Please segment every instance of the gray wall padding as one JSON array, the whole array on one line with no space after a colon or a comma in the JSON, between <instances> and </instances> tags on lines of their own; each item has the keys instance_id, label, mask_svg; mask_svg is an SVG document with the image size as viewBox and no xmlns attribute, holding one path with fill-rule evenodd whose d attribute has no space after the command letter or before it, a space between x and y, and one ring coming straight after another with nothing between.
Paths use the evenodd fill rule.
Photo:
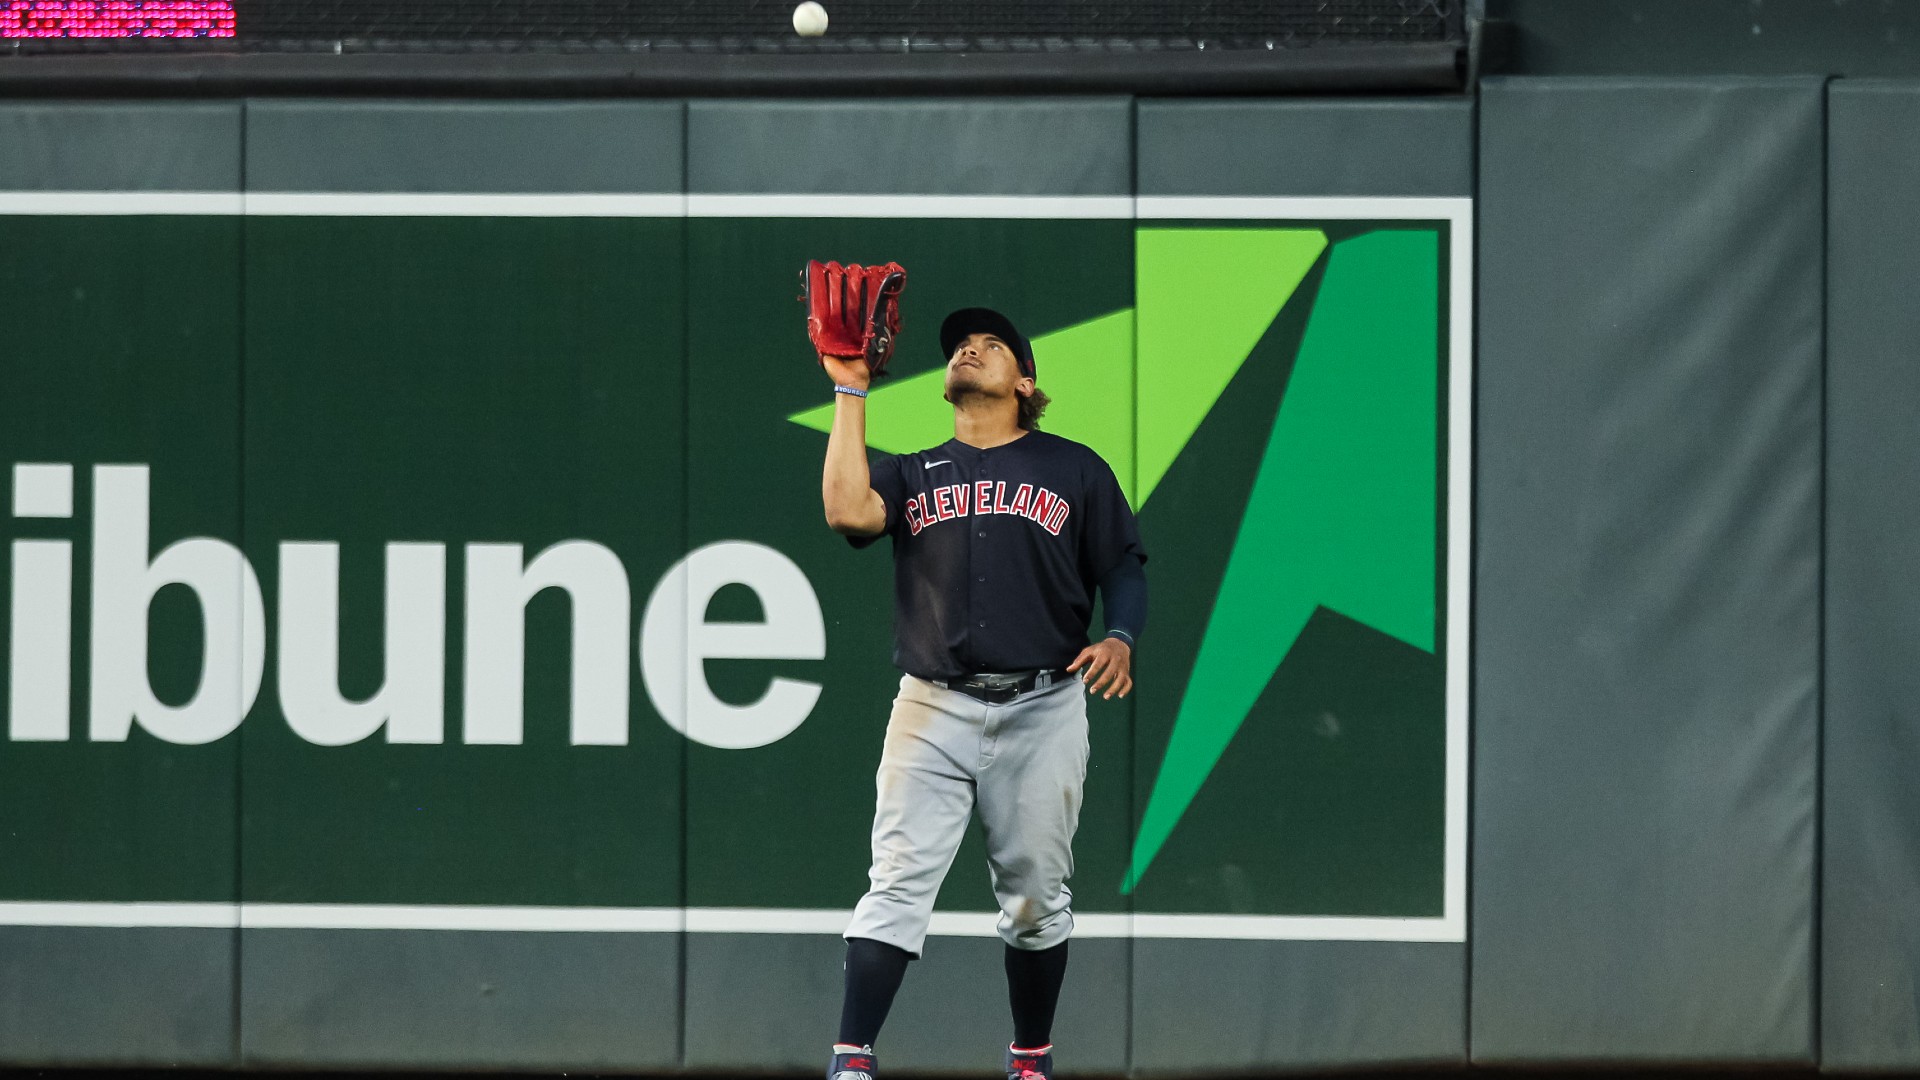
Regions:
<instances>
[{"instance_id":1,"label":"gray wall padding","mask_svg":"<svg viewBox=\"0 0 1920 1080\"><path fill-rule=\"evenodd\" d=\"M1920 577L1920 504L1913 496L1920 445L1920 312L1912 295L1920 264L1920 83L1835 83L1829 102L1828 409L1825 738L1822 868L1822 1065L1833 1069L1913 1069L1920 1065L1920 782Z\"/></svg>"},{"instance_id":2,"label":"gray wall padding","mask_svg":"<svg viewBox=\"0 0 1920 1080\"><path fill-rule=\"evenodd\" d=\"M772 102L693 101L688 114L688 190L694 193L1028 195L1128 195L1132 194L1131 103L1126 98L1045 100Z\"/></svg>"},{"instance_id":3,"label":"gray wall padding","mask_svg":"<svg viewBox=\"0 0 1920 1080\"><path fill-rule=\"evenodd\" d=\"M242 932L241 1062L250 1066L564 1070L666 1070L679 1065L679 935L664 933L615 933L250 929Z\"/></svg>"},{"instance_id":4,"label":"gray wall padding","mask_svg":"<svg viewBox=\"0 0 1920 1080\"><path fill-rule=\"evenodd\" d=\"M1473 105L1465 99L1397 100L1340 100L1286 99L1266 101L1142 100L1138 106L1138 186L1140 195L1436 196L1469 196L1473 189Z\"/></svg>"},{"instance_id":5,"label":"gray wall padding","mask_svg":"<svg viewBox=\"0 0 1920 1080\"><path fill-rule=\"evenodd\" d=\"M349 100L260 100L247 103L247 185L251 191L467 193L673 193L682 190L684 104L676 101L507 102L357 101Z\"/></svg>"},{"instance_id":6,"label":"gray wall padding","mask_svg":"<svg viewBox=\"0 0 1920 1080\"><path fill-rule=\"evenodd\" d=\"M164 1064L174 1066L215 1067L231 1065L234 1040L234 930L214 928L136 928L0 926L0 1061L11 1067L35 1065L87 1066Z\"/></svg>"},{"instance_id":7,"label":"gray wall padding","mask_svg":"<svg viewBox=\"0 0 1920 1080\"><path fill-rule=\"evenodd\" d=\"M810 1074L824 1066L840 1015L845 942L833 935L692 934L688 936L686 995L687 1027L686 1066L693 1070L778 1069ZM965 1072L984 1077L1001 1067L1011 1027L1001 940L994 938L931 937L924 957L911 965L877 1048L882 1074L896 1070ZM1129 1040L1126 988L1131 944L1125 940L1084 938L1075 941L1053 1032L1062 1067L1079 1074L1120 1074L1126 1070Z\"/></svg>"},{"instance_id":8,"label":"gray wall padding","mask_svg":"<svg viewBox=\"0 0 1920 1080\"><path fill-rule=\"evenodd\" d=\"M102 102L14 103L0 103L0 190L81 191L172 191L237 192L240 184L242 106L239 102Z\"/></svg>"},{"instance_id":9,"label":"gray wall padding","mask_svg":"<svg viewBox=\"0 0 1920 1080\"><path fill-rule=\"evenodd\" d=\"M1817 80L1513 80L1485 83L1480 127L1479 384L1471 1039L1476 1062L1666 1060L1808 1062L1814 1054L1812 979L1820 579L1822 85Z\"/></svg>"},{"instance_id":10,"label":"gray wall padding","mask_svg":"<svg viewBox=\"0 0 1920 1080\"><path fill-rule=\"evenodd\" d=\"M686 935L685 976L685 1065L696 1070L738 1069L751 1064L757 1068L814 1071L825 1065L840 1015L846 943L835 934L690 934ZM906 986L925 981L929 960L910 966ZM897 1064L888 1044L880 1062L890 1070ZM949 952L942 939L930 957ZM738 1024L737 1016L755 1016L752 1024ZM977 993L992 989L972 984L964 989Z\"/></svg>"},{"instance_id":11,"label":"gray wall padding","mask_svg":"<svg viewBox=\"0 0 1920 1080\"><path fill-rule=\"evenodd\" d=\"M1219 941L1141 940L1135 946L1133 1037L1135 1071L1146 1075L1192 1076L1196 1070L1234 1073L1350 1067L1361 1064L1461 1064L1464 1060L1465 984L1463 975L1465 946L1457 943L1369 941Z\"/></svg>"}]
</instances>

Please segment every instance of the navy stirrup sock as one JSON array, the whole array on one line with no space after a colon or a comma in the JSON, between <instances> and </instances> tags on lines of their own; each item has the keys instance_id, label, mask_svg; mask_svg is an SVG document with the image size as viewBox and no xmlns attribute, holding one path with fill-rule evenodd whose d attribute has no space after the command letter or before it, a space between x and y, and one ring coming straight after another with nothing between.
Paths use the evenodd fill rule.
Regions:
<instances>
[{"instance_id":1,"label":"navy stirrup sock","mask_svg":"<svg viewBox=\"0 0 1920 1080\"><path fill-rule=\"evenodd\" d=\"M847 942L845 991L838 1043L858 1047L871 1046L877 1039L912 956L898 947L872 939L854 938Z\"/></svg>"},{"instance_id":2,"label":"navy stirrup sock","mask_svg":"<svg viewBox=\"0 0 1920 1080\"><path fill-rule=\"evenodd\" d=\"M1010 945L1005 947L1005 964L1014 1029L1013 1046L1024 1048L1048 1047L1051 1041L1051 1029L1068 959L1068 942L1064 941L1051 948L1035 951L1017 949Z\"/></svg>"}]
</instances>

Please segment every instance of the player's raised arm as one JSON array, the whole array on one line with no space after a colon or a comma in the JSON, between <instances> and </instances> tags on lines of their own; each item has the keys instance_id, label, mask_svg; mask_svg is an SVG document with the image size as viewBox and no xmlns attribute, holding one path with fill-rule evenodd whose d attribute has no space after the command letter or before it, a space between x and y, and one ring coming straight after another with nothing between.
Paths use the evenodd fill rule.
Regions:
<instances>
[{"instance_id":1,"label":"player's raised arm","mask_svg":"<svg viewBox=\"0 0 1920 1080\"><path fill-rule=\"evenodd\" d=\"M887 513L885 500L873 488L865 451L865 397L872 377L884 370L900 326L898 299L905 282L905 270L895 263L867 267L810 261L801 273L808 334L823 367L834 383L836 403L824 467L822 492L826 523L838 533L859 537L877 536L887 528Z\"/></svg>"},{"instance_id":2,"label":"player's raised arm","mask_svg":"<svg viewBox=\"0 0 1920 1080\"><path fill-rule=\"evenodd\" d=\"M826 521L834 531L847 535L870 536L880 534L886 527L886 507L880 495L872 487L865 447L865 393L870 381L865 362L824 356L822 362L837 389L834 416L827 447L822 490ZM839 392L841 388L860 391L861 394Z\"/></svg>"}]
</instances>

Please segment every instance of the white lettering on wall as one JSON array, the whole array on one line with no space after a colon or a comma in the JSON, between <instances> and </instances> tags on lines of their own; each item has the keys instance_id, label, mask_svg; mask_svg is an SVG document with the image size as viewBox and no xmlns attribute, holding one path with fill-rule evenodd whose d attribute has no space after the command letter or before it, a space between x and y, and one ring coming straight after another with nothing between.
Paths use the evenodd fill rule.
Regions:
<instances>
[{"instance_id":1,"label":"white lettering on wall","mask_svg":"<svg viewBox=\"0 0 1920 1080\"><path fill-rule=\"evenodd\" d=\"M71 662L70 658L72 545L63 540L15 540L12 545L11 646L9 696L9 736L15 741L63 741L69 738Z\"/></svg>"},{"instance_id":2,"label":"white lettering on wall","mask_svg":"<svg viewBox=\"0 0 1920 1080\"><path fill-rule=\"evenodd\" d=\"M817 683L775 676L757 701L735 706L717 697L705 676L708 659L823 660L826 630L818 599L800 566L772 547L737 539L708 544L675 563L650 595L637 643L631 635L631 592L625 567L611 550L589 540L565 540L525 561L519 544L466 544L461 739L468 744L517 745L524 741L525 610L532 598L550 587L566 592L571 614L569 740L574 745L627 746L634 651L655 709L674 730L705 745L733 750L764 746L791 734L812 712L823 688ZM206 744L228 736L243 722L260 693L267 644L262 585L238 547L212 537L186 537L151 555L149 466L94 465L92 476L90 659L87 738L125 742L135 728L175 744ZM349 746L383 731L388 744L443 744L447 737L447 554L443 543L399 542L386 544L381 688L360 701L347 698L339 688L340 622L339 544L314 539L279 544L276 689L290 730L312 745ZM28 536L10 543L8 738L19 741L66 741L72 737L73 540ZM155 595L176 584L191 593L200 611L203 645L193 696L180 706L160 702L149 679L149 614ZM13 517L70 520L74 515L74 465L20 462L13 467ZM765 613L757 623L708 622L705 613L713 597L730 583L753 589Z\"/></svg>"},{"instance_id":3,"label":"white lettering on wall","mask_svg":"<svg viewBox=\"0 0 1920 1080\"><path fill-rule=\"evenodd\" d=\"M280 544L278 631L278 688L282 710L291 729L311 743L329 746L347 745L369 737L384 726L388 743L437 744L444 739L446 548L439 543L391 543L387 545L384 626L384 682L378 691L363 701L349 701L339 691L339 545L331 542L289 542Z\"/></svg>"},{"instance_id":4,"label":"white lettering on wall","mask_svg":"<svg viewBox=\"0 0 1920 1080\"><path fill-rule=\"evenodd\" d=\"M135 723L159 738L175 743L196 744L218 740L235 729L252 706L262 681L265 645L264 611L260 587L252 567L234 545L209 537L182 538L149 559L149 471L145 465L104 465L93 468L93 489L90 734L95 741L124 741ZM156 699L148 678L148 610L155 593L168 584L184 585L194 593L201 609L204 643L201 668L194 696L183 706L170 706Z\"/></svg>"},{"instance_id":5,"label":"white lettering on wall","mask_svg":"<svg viewBox=\"0 0 1920 1080\"><path fill-rule=\"evenodd\" d=\"M70 736L71 628L72 553L70 540L15 540L10 551L13 592L10 605L9 737L16 741L64 741ZM18 518L69 519L72 513L73 474L71 464L19 463L13 469L13 515Z\"/></svg>"},{"instance_id":6,"label":"white lettering on wall","mask_svg":"<svg viewBox=\"0 0 1920 1080\"><path fill-rule=\"evenodd\" d=\"M810 713L821 692L820 684L775 677L760 700L740 707L718 699L705 678L705 659L820 659L825 657L824 623L817 598L803 571L783 554L767 546L744 541L724 541L697 548L670 569L650 597L643 620L639 654L646 689L657 711L675 730L705 746L744 750L778 741L799 726ZM755 590L766 616L761 623L708 623L705 615L709 602L723 586L738 583Z\"/></svg>"},{"instance_id":7,"label":"white lettering on wall","mask_svg":"<svg viewBox=\"0 0 1920 1080\"><path fill-rule=\"evenodd\" d=\"M590 541L572 540L552 545L523 568L521 544L468 544L466 550L466 602L463 740L471 744L518 744L522 742L525 636L524 607L535 594L549 587L566 590L572 605L571 742L577 745L627 745L630 675L626 649L630 625L630 591L624 566L608 548Z\"/></svg>"}]
</instances>

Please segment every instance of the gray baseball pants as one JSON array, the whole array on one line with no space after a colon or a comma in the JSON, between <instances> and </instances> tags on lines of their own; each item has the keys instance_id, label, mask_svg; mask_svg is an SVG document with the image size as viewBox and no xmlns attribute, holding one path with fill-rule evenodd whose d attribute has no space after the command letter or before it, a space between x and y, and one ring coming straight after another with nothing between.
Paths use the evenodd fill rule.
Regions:
<instances>
[{"instance_id":1,"label":"gray baseball pants","mask_svg":"<svg viewBox=\"0 0 1920 1080\"><path fill-rule=\"evenodd\" d=\"M889 720L878 774L869 890L857 905L844 937L876 939L920 956L938 890L951 865L971 814L977 810L984 831L992 884L1000 909L997 932L1009 945L1026 950L1048 949L1069 937L1073 926L1067 882L1073 871L1071 843L1077 825L1088 758L1086 702L1082 682L1073 677L1002 704L990 704L910 675L903 677Z\"/></svg>"}]
</instances>

